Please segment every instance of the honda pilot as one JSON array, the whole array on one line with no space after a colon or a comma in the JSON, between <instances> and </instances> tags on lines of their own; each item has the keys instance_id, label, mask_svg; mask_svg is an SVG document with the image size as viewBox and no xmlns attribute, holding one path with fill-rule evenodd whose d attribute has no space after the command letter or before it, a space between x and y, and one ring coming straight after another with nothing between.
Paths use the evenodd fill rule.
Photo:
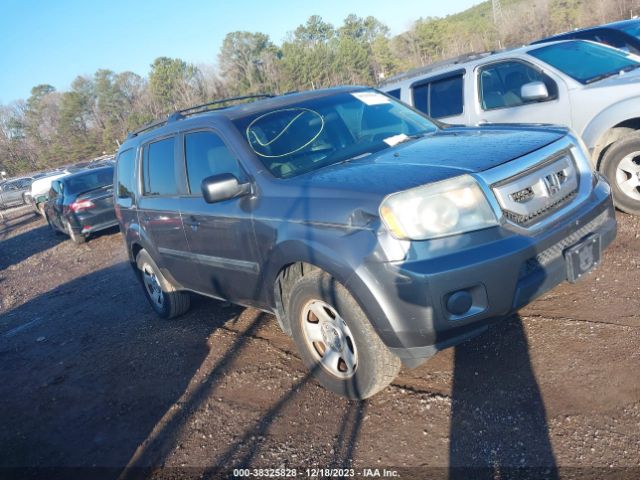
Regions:
<instances>
[{"instance_id":1,"label":"honda pilot","mask_svg":"<svg viewBox=\"0 0 640 480\"><path fill-rule=\"evenodd\" d=\"M576 282L600 262L602 252L616 236L616 223L609 184L591 166L584 145L569 129L558 127L488 126L468 128L442 125L382 92L362 87L342 87L273 97L229 99L183 110L133 133L120 147L116 161L115 205L130 262L153 309L163 318L175 318L188 310L192 292L273 313L283 331L292 336L303 360L323 386L351 398L368 398L389 384L403 365L414 368L439 350L473 337L563 281Z\"/></svg>"}]
</instances>

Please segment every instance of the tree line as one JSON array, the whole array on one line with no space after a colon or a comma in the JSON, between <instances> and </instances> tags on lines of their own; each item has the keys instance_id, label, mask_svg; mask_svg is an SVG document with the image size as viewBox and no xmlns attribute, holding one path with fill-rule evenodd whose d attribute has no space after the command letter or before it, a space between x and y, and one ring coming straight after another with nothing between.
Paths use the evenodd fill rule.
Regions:
<instances>
[{"instance_id":1,"label":"tree line","mask_svg":"<svg viewBox=\"0 0 640 480\"><path fill-rule=\"evenodd\" d=\"M442 18L418 18L408 31L392 37L384 22L370 16L365 18L351 14L337 27L314 15L287 35L286 39L278 46L265 33L241 31L227 33L219 52L216 65L195 65L178 58L159 57L152 63L146 78L130 71L118 73L104 69L76 77L67 91L57 91L53 86L45 84L34 86L28 99L0 106L0 165L12 175L76 162L114 151L130 131L176 110L219 98L263 92L280 93L345 84L373 85L396 73L445 58L473 51L484 51L525 44L537 38L580 27L626 18L640 12L640 0L501 0L502 8L495 12L490 1L483 2L463 12Z\"/></svg>"}]
</instances>

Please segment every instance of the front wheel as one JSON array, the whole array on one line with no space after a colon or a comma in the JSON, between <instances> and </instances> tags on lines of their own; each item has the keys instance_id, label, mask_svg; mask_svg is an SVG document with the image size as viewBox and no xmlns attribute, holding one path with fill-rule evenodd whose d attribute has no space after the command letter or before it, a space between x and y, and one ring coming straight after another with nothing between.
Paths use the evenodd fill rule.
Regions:
<instances>
[{"instance_id":1,"label":"front wheel","mask_svg":"<svg viewBox=\"0 0 640 480\"><path fill-rule=\"evenodd\" d=\"M604 156L601 170L608 180L611 185L614 202L617 208L628 213L635 215L640 215L640 133L635 133L616 142L610 147Z\"/></svg>"},{"instance_id":2,"label":"front wheel","mask_svg":"<svg viewBox=\"0 0 640 480\"><path fill-rule=\"evenodd\" d=\"M51 220L48 215L45 214L45 218L49 227L51 232L57 236L61 235L61 232L55 227L51 221Z\"/></svg>"},{"instance_id":3,"label":"front wheel","mask_svg":"<svg viewBox=\"0 0 640 480\"><path fill-rule=\"evenodd\" d=\"M188 292L178 291L165 279L157 266L146 250L141 250L136 258L136 262L140 275L144 292L147 299L155 312L162 318L169 319L176 317L185 313L190 308L190 297Z\"/></svg>"},{"instance_id":4,"label":"front wheel","mask_svg":"<svg viewBox=\"0 0 640 480\"><path fill-rule=\"evenodd\" d=\"M287 313L292 329L293 337L304 362L316 378L324 387L346 397L357 399L368 398L389 385L397 375L400 369L400 360L387 349L380 339L357 302L343 286L326 273L316 270L302 277L294 284L290 293Z\"/></svg>"}]
</instances>

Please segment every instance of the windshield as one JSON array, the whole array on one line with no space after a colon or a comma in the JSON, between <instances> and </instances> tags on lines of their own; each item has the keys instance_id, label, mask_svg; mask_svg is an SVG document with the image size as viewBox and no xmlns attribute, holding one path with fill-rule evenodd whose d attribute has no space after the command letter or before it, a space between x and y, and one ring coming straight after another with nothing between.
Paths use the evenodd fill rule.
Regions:
<instances>
[{"instance_id":1,"label":"windshield","mask_svg":"<svg viewBox=\"0 0 640 480\"><path fill-rule=\"evenodd\" d=\"M107 169L102 169L72 176L65 181L65 195L76 195L113 184L113 168L109 168Z\"/></svg>"},{"instance_id":2,"label":"windshield","mask_svg":"<svg viewBox=\"0 0 640 480\"><path fill-rule=\"evenodd\" d=\"M537 58L556 68L581 83L586 84L611 76L640 67L640 63L624 52L593 43L581 41L569 41L539 48L529 51L528 54Z\"/></svg>"},{"instance_id":3,"label":"windshield","mask_svg":"<svg viewBox=\"0 0 640 480\"><path fill-rule=\"evenodd\" d=\"M631 22L623 26L617 27L620 30L630 35L635 37L640 38L640 21L634 21L636 22Z\"/></svg>"},{"instance_id":4,"label":"windshield","mask_svg":"<svg viewBox=\"0 0 640 480\"><path fill-rule=\"evenodd\" d=\"M438 129L431 121L402 104L376 91L370 90L335 94L304 101L297 104L239 119L234 122L254 152L274 176L281 178L291 177L329 165L364 156L421 135L434 132Z\"/></svg>"}]
</instances>

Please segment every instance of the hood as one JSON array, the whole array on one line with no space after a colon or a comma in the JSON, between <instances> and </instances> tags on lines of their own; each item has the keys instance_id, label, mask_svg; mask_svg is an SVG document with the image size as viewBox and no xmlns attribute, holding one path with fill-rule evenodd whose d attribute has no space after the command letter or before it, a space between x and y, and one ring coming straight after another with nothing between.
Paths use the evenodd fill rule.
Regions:
<instances>
[{"instance_id":1,"label":"hood","mask_svg":"<svg viewBox=\"0 0 640 480\"><path fill-rule=\"evenodd\" d=\"M540 149L560 139L568 132L565 128L543 127L484 126L475 128L461 127L447 128L417 140L410 141L352 161L333 165L293 178L306 187L322 187L382 194L386 194L464 174L479 172L492 168Z\"/></svg>"}]
</instances>

